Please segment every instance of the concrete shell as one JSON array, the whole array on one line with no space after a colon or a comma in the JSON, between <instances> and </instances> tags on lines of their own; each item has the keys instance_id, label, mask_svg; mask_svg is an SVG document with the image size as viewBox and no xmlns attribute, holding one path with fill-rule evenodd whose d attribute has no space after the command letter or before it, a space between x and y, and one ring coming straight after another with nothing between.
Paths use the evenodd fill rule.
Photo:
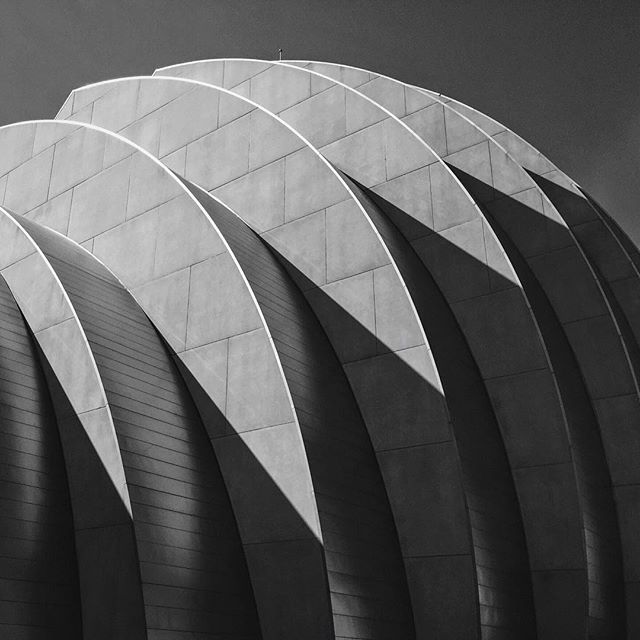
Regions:
<instances>
[{"instance_id":1,"label":"concrete shell","mask_svg":"<svg viewBox=\"0 0 640 640\"><path fill-rule=\"evenodd\" d=\"M613 412L601 412L601 405L636 406L637 393L631 356L636 339L630 334L625 339L616 312L618 305L601 273L607 266L599 259L592 267L585 254L584 243L577 240L570 222L575 223L579 208L583 219L593 219L594 213L583 199L573 200L573 210L547 179L540 188L504 145L504 136L490 135L465 116L450 109L448 103L432 94L435 104L404 119L426 141L438 142L440 133L444 132L445 147L441 155L460 170L460 178L492 217L498 233L507 233L503 245L510 250L514 264L518 263L521 280L530 282L529 297L542 330L555 345L550 354L565 401L569 433L579 485L586 552L592 557L586 565L588 600L587 634L600 635L608 628L614 635L620 633L621 563L611 484L598 431L605 436L616 429L618 419ZM406 96L415 93L415 89L394 80L369 73L370 80L357 88L365 94L373 93L377 99L400 117L406 116L406 110L398 106ZM593 347L590 338L600 334L598 342L621 366L612 387L609 372L593 365ZM339 65L305 63L306 67L339 79L341 73ZM569 609L545 586L545 597L552 597L560 608ZM487 162L478 162L478 157L488 142ZM616 242L606 253L610 262L615 256ZM543 207L529 205L534 193ZM546 626L550 638L562 631ZM491 166L489 181L480 167ZM563 272L564 278L555 278L556 272ZM587 236L587 249L594 247ZM581 377L585 385L574 384ZM561 218L562 206L568 214ZM516 147L512 137L510 148Z\"/></svg>"},{"instance_id":2,"label":"concrete shell","mask_svg":"<svg viewBox=\"0 0 640 640\"><path fill-rule=\"evenodd\" d=\"M442 554L442 543L430 532L465 519L463 491L455 485L440 507L424 495L456 472L455 443L450 440L447 412L437 370L410 297L387 248L372 225L363 206L337 172L309 144L277 118L243 98L214 87L162 78L142 78L103 83L76 90L72 99L85 107L85 92L94 97L97 90L107 92L93 101L92 123L99 125L109 124L95 114L112 113L101 103L121 104L137 94L137 114L144 113L140 105L150 100L157 109L119 130L156 153L162 139L172 154L185 152L184 177L202 185L249 223L281 258L315 310L353 386L383 473L390 473L400 460L407 470L424 464L425 456L448 456L448 463L434 466L418 478L414 474L388 478L387 486L404 556ZM241 155L236 178L229 181L228 166L219 160L213 138ZM372 406L372 399L383 396L386 401L382 417ZM431 507L429 523L420 515L427 501ZM390 392L402 385L410 386L411 394ZM166 122L172 122L171 143L167 143ZM410 481L416 490L407 496L406 487ZM353 604L364 610L354 593ZM460 566L460 552L452 560ZM345 247L359 248L346 254ZM192 128L201 113L197 130ZM73 108L67 118L76 118Z\"/></svg>"},{"instance_id":3,"label":"concrete shell","mask_svg":"<svg viewBox=\"0 0 640 640\"><path fill-rule=\"evenodd\" d=\"M193 62L157 70L153 76L105 81L73 91L54 120L0 128L0 394L1 499L10 507L2 523L0 582L20 589L22 600L1 597L0 621L15 637L114 638L509 638L632 638L640 632L637 464L639 400L636 378L640 361L639 252L604 211L532 147L492 119L446 97L367 71L335 64L228 59ZM65 531L74 533L57 564L38 554ZM46 586L54 574L65 587L59 598ZM51 533L34 535L21 518ZM52 508L61 512L50 530Z\"/></svg>"},{"instance_id":4,"label":"concrete shell","mask_svg":"<svg viewBox=\"0 0 640 640\"><path fill-rule=\"evenodd\" d=\"M256 302L235 259L198 201L168 169L123 139L95 127L59 122L38 122L0 129L0 136L27 139L35 136L34 157L8 173L10 188L6 197L18 212L35 221L43 215L52 220L51 227L84 244L118 276L152 320L198 384L207 391L208 404L202 408L223 475L242 475L242 482L226 481L245 546L251 545L251 556L263 575L263 592L254 584L260 606L263 594L272 604L288 597L288 590L281 589L281 598L275 598L278 582L286 578L280 569L263 560L263 550L277 546L299 566L307 565L310 584L321 584L325 573L321 553L316 549L320 537L317 512L304 447L278 358ZM20 203L12 194L42 183L51 185L42 191L43 202L33 210L19 209ZM244 498L250 484L266 503L262 518ZM71 147L77 163L42 162L40 158L63 158ZM67 186L69 198L58 197L57 190ZM216 291L217 306L211 306L210 288ZM192 238L176 239L181 229ZM190 332L189 316L198 322ZM241 452L245 458L243 466L237 464ZM46 150L40 152L40 139Z\"/></svg>"},{"instance_id":5,"label":"concrete shell","mask_svg":"<svg viewBox=\"0 0 640 640\"><path fill-rule=\"evenodd\" d=\"M498 253L501 271L492 264L485 244L493 232L476 203L438 155L407 126L390 112L362 94L321 74L284 65L268 65L262 62L226 60L195 63L176 67L179 76L222 77L227 87L242 78L252 99L260 99L264 92L267 105L319 147L320 151L337 167L381 197L397 226L411 242L451 305L472 350L483 349L476 357L484 379L499 378L488 385L496 410L509 402L504 396L513 396L513 387L505 385L505 374L530 370L539 379L540 361L547 358L548 346L541 342L535 316L526 325L522 318L532 317L526 291L522 297L505 296L504 289L514 287L510 279L499 276L512 268L503 255ZM517 411L533 406L541 384L524 383L520 378L519 395L531 394L531 400L522 402L509 417L502 412L503 432L519 431L519 448L506 441L512 468L521 470L516 476L529 548L535 577L547 572L557 580L559 575L576 583L577 570L586 573L587 557L574 555L574 564L561 573L554 557L556 547L580 548L579 489L573 485L573 471L565 421L565 398L559 398L557 438L562 444L564 458L552 458L554 465L549 467L549 453L532 444L527 447L527 457L522 461L522 445L535 431L522 430L527 422ZM517 517L492 513L490 494L485 494L474 507L474 513L482 513L484 522L478 526L479 557L488 544L504 565L495 571L476 557L476 566L485 574L477 588L493 606L480 607L481 621L490 630L497 626L531 628L526 612L528 579L515 579L521 585L521 597L513 597L513 577L504 567L518 565L521 573L528 568L521 552L515 552L516 561L501 539L503 533L497 524L490 528L494 536L487 535L486 520L497 517L500 522L513 522ZM479 244L485 267L498 272L487 289L486 280L477 278L478 267L455 258L457 269L466 265L469 277L455 281L470 288L465 292L451 291L451 272L441 253L432 252L433 238L446 237L452 231L453 245ZM521 338L528 344L540 344L538 355L518 353L518 363L508 363L504 353L486 352L484 340L489 327L478 328L479 321L495 325L485 311L490 298L498 314L515 319L507 330L510 336L530 334L530 338ZM404 193L418 194L428 182L434 218L426 224L416 214L400 222ZM468 632L468 618L440 607L441 615L451 614L447 620L417 620L418 630L425 634L445 628L454 637ZM541 512L533 495L534 487L546 482L550 473L564 475L564 483L556 483L556 512ZM583 619L579 606L588 599L585 585L582 599L563 588L562 593L572 600L558 609L574 611L574 624ZM555 615L550 603L559 600L551 589L540 589L538 596L546 603L537 609L551 611L552 618L566 626L566 618ZM349 83L358 85L370 81L370 74L353 71ZM461 195L439 203L437 195L442 179L447 196ZM536 420L548 428L549 414L540 414ZM554 542L546 547L538 543L539 534ZM557 383L550 363L547 385ZM270 90L273 85L288 87L290 91L281 93ZM311 83L314 78L323 83L315 93ZM328 130L324 123L331 118L336 130ZM478 497L478 486L472 486L469 492ZM416 107L424 111L419 94ZM485 314L478 313L478 303L484 307ZM551 627L548 632L557 633L560 629ZM174 74L175 68L160 71ZM422 226L416 229L416 217Z\"/></svg>"}]
</instances>

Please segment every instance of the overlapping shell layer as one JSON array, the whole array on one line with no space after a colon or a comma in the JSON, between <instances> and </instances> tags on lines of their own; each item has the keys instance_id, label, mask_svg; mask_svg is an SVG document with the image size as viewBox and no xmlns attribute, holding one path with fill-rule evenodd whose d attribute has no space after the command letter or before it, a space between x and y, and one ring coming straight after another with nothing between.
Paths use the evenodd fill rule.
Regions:
<instances>
[{"instance_id":1,"label":"overlapping shell layer","mask_svg":"<svg viewBox=\"0 0 640 640\"><path fill-rule=\"evenodd\" d=\"M159 69L152 76L116 79L73 90L55 118L0 127L0 635L7 638L84 640L400 640L574 640L640 638L640 253L598 204L534 148L501 124L453 99L367 71L329 63L229 59L200 61Z\"/></svg>"}]
</instances>

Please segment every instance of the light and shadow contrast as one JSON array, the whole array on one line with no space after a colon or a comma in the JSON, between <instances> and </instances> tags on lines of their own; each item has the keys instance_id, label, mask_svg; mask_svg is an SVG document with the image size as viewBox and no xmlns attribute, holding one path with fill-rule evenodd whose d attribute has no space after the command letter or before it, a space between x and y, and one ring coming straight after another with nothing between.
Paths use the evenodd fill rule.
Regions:
<instances>
[{"instance_id":1,"label":"light and shadow contrast","mask_svg":"<svg viewBox=\"0 0 640 640\"><path fill-rule=\"evenodd\" d=\"M0 637L24 640L630 640L640 636L640 252L606 212L582 188L524 140L492 118L448 97L363 69L322 62L215 59L163 67L152 75L102 81L73 90L54 118L0 126Z\"/></svg>"}]
</instances>

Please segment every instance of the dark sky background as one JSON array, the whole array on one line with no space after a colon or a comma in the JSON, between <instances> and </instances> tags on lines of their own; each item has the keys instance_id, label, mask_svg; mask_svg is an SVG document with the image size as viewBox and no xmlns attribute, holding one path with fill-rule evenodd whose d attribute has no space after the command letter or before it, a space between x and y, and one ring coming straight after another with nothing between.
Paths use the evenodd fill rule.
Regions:
<instances>
[{"instance_id":1,"label":"dark sky background","mask_svg":"<svg viewBox=\"0 0 640 640\"><path fill-rule=\"evenodd\" d=\"M334 61L370 69L450 95L493 116L530 141L602 203L638 243L640 233L640 0L415 0L17 0L0 0L0 125L21 120L53 117L69 92L77 86L113 77L149 74L157 67L195 59L222 57L274 58L278 47L285 49L285 58Z\"/></svg>"}]
</instances>

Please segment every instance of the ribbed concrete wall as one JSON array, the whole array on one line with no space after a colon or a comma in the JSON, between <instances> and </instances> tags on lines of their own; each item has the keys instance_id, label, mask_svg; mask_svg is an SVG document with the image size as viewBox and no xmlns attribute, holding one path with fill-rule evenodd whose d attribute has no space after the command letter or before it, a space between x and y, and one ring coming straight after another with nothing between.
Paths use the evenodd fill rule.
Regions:
<instances>
[{"instance_id":1,"label":"ribbed concrete wall","mask_svg":"<svg viewBox=\"0 0 640 640\"><path fill-rule=\"evenodd\" d=\"M506 127L455 100L364 70L334 64L229 59L194 62L74 90L54 120L0 127L0 436L1 476L0 626L13 638L241 638L333 640L337 638L630 639L639 634L640 420L640 253L608 215L552 163Z\"/></svg>"},{"instance_id":2,"label":"ribbed concrete wall","mask_svg":"<svg viewBox=\"0 0 640 640\"><path fill-rule=\"evenodd\" d=\"M52 404L32 337L4 280L0 280L0 451L0 498L2 507L0 514L0 544L2 633L7 637L24 639L49 638L81 638L80 604L71 506L63 454Z\"/></svg>"}]
</instances>

